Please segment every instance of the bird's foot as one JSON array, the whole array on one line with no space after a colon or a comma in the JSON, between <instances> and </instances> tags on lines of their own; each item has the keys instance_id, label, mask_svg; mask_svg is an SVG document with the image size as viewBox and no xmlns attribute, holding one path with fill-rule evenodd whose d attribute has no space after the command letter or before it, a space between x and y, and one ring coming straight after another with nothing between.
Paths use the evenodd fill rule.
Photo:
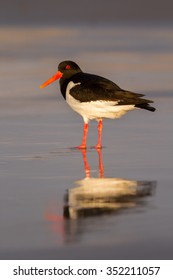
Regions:
<instances>
[{"instance_id":1,"label":"bird's foot","mask_svg":"<svg viewBox=\"0 0 173 280\"><path fill-rule=\"evenodd\" d=\"M88 147L89 149L93 149L100 150L104 147L103 146L99 144L98 144L95 146ZM86 150L87 148L87 146L83 144L80 145L73 148L75 148L81 150Z\"/></svg>"},{"instance_id":2,"label":"bird's foot","mask_svg":"<svg viewBox=\"0 0 173 280\"><path fill-rule=\"evenodd\" d=\"M98 144L95 146L95 149L99 150L102 149L102 145Z\"/></svg>"},{"instance_id":3,"label":"bird's foot","mask_svg":"<svg viewBox=\"0 0 173 280\"><path fill-rule=\"evenodd\" d=\"M83 149L82 150L87 148L86 145L80 144L82 145L80 145L75 148L79 149Z\"/></svg>"}]
</instances>

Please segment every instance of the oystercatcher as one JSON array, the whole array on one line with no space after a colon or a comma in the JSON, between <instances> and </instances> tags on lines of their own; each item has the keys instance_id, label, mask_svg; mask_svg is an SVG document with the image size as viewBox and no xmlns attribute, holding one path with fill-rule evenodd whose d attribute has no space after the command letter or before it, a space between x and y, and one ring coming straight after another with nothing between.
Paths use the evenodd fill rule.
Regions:
<instances>
[{"instance_id":1,"label":"oystercatcher","mask_svg":"<svg viewBox=\"0 0 173 280\"><path fill-rule=\"evenodd\" d=\"M57 73L41 85L40 88L43 88L58 79L60 79L60 86L61 92L64 98L71 108L82 116L84 121L84 126L82 142L78 148L82 149L86 149L86 142L88 130L88 124L90 120L94 120L98 121L98 142L95 148L100 149L102 146L101 142L102 134L102 119L105 118L112 118L110 119L119 118L128 112L128 111L140 108L141 109L145 109L154 112L156 108L151 107L149 103L153 103L153 101L147 99L141 98L144 94L135 93L125 90L121 89L118 85L111 81L103 77L96 75L92 74L84 73L76 63L72 61L64 61L59 64Z\"/></svg>"}]
</instances>

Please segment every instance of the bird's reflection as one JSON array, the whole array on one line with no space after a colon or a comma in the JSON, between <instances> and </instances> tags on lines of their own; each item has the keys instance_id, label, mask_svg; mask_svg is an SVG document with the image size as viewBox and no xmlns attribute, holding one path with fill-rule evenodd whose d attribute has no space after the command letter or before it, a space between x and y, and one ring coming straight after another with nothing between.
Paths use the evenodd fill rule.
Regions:
<instances>
[{"instance_id":1,"label":"bird's reflection","mask_svg":"<svg viewBox=\"0 0 173 280\"><path fill-rule=\"evenodd\" d=\"M78 240L81 235L81 232L85 232L88 224L86 218L96 216L115 214L117 215L124 210L136 208L136 207L145 205L147 195L150 196L154 193L156 186L156 181L143 181L131 180L120 178L107 178L104 174L104 168L102 160L102 154L101 149L97 150L98 156L98 166L99 174L97 178L91 176L90 167L87 158L87 150L80 150L83 160L85 172L85 178L74 182L74 186L68 189L64 197L63 216L53 215L47 212L46 219L54 223L53 229L55 233L60 233L63 237L64 242L73 242Z\"/></svg>"},{"instance_id":2,"label":"bird's reflection","mask_svg":"<svg viewBox=\"0 0 173 280\"><path fill-rule=\"evenodd\" d=\"M104 168L103 166L101 150L97 150L98 155L99 173L99 177L97 178L91 177L89 164L87 158L86 150L81 150L85 171L86 177L83 179L75 182L75 187L69 188L65 197L64 216L67 219L78 219L83 218L89 216L98 215L115 212L115 211L127 208L131 208L136 206L144 202L142 198L152 195L155 189L156 185L156 181L141 181L131 180L120 178L106 178L104 175Z\"/></svg>"}]
</instances>

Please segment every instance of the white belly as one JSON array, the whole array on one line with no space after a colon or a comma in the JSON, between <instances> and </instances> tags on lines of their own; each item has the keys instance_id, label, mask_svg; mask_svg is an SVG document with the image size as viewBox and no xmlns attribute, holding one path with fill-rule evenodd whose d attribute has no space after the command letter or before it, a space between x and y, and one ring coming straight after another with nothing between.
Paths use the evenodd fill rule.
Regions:
<instances>
[{"instance_id":1,"label":"white belly","mask_svg":"<svg viewBox=\"0 0 173 280\"><path fill-rule=\"evenodd\" d=\"M84 120L84 122L88 122L90 120L96 119L96 120L104 118L112 118L110 119L119 118L130 110L132 110L137 109L132 105L115 105L119 102L113 101L97 101L85 102L81 102L72 97L69 93L70 89L80 83L75 84L72 82L70 82L67 87L66 96L66 100L69 105L71 108L82 116Z\"/></svg>"}]
</instances>

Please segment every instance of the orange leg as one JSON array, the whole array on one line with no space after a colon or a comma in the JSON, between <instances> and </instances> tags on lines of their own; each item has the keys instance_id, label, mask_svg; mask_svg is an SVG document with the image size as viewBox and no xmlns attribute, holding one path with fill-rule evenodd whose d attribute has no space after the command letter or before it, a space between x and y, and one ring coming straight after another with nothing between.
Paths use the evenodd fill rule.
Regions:
<instances>
[{"instance_id":1,"label":"orange leg","mask_svg":"<svg viewBox=\"0 0 173 280\"><path fill-rule=\"evenodd\" d=\"M82 149L86 149L86 142L88 131L89 126L88 123L84 123L83 134L82 142L81 145L76 148Z\"/></svg>"},{"instance_id":2,"label":"orange leg","mask_svg":"<svg viewBox=\"0 0 173 280\"><path fill-rule=\"evenodd\" d=\"M97 149L101 149L102 147L101 143L102 137L102 131L103 125L102 120L103 119L99 120L98 125L98 142L95 148Z\"/></svg>"}]
</instances>

